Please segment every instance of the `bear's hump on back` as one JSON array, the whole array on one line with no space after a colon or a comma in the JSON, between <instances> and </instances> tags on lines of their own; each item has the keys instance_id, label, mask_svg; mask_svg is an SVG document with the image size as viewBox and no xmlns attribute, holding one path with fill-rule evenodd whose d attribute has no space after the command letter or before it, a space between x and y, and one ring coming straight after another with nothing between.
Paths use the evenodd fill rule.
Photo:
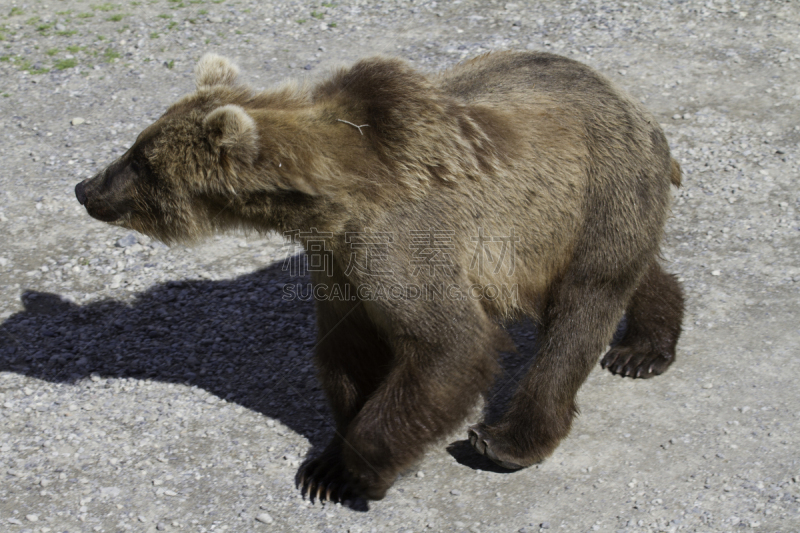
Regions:
<instances>
[{"instance_id":1,"label":"bear's hump on back","mask_svg":"<svg viewBox=\"0 0 800 533\"><path fill-rule=\"evenodd\" d=\"M396 58L377 56L360 60L350 67L341 69L314 89L313 99L318 101L327 100L339 100L347 106L362 110L374 121L379 123L386 119L385 114L394 112L413 113L431 105L436 97L435 89L426 76L414 69L404 61Z\"/></svg>"},{"instance_id":2,"label":"bear's hump on back","mask_svg":"<svg viewBox=\"0 0 800 533\"><path fill-rule=\"evenodd\" d=\"M596 97L616 96L616 91L604 77L589 67L572 59L544 52L520 52L509 51L485 54L455 66L442 74L440 84L445 91L466 101L486 99L489 95L506 95L516 93L546 93L554 96L581 95L592 95Z\"/></svg>"}]
</instances>

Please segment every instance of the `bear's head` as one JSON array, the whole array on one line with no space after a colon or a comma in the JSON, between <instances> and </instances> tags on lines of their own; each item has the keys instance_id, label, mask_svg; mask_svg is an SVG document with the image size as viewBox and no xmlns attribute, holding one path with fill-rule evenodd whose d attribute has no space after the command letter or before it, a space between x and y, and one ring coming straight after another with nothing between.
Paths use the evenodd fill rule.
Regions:
<instances>
[{"instance_id":1,"label":"bear's head","mask_svg":"<svg viewBox=\"0 0 800 533\"><path fill-rule=\"evenodd\" d=\"M238 69L224 58L209 53L196 66L196 91L173 104L160 118L141 133L131 148L105 170L76 186L76 196L92 217L144 233L165 242L190 241L230 227L285 231L307 228L337 232L354 213L367 214L366 205L422 198L433 182L452 186L464 176L476 179L494 164L495 149L474 120L432 86L426 78L399 60L381 57L361 61L351 68L340 70L315 88L291 84L258 93L238 81Z\"/></svg>"},{"instance_id":2,"label":"bear's head","mask_svg":"<svg viewBox=\"0 0 800 533\"><path fill-rule=\"evenodd\" d=\"M203 57L196 67L197 91L172 105L165 114L141 133L131 148L112 164L92 178L83 181L75 187L76 196L91 216L102 221L136 230L166 242L185 241L207 234L226 223L224 210L239 194L252 188L256 162L262 149L256 123L243 106L252 99L252 91L237 82L238 69L224 58L210 54Z\"/></svg>"}]
</instances>

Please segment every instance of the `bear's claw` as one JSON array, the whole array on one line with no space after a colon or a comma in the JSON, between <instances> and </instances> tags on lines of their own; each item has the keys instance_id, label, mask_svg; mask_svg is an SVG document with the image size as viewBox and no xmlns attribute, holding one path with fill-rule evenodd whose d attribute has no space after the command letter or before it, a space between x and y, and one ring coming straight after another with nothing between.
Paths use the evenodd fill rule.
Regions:
<instances>
[{"instance_id":1,"label":"bear's claw","mask_svg":"<svg viewBox=\"0 0 800 533\"><path fill-rule=\"evenodd\" d=\"M601 367L607 369L614 374L626 377L645 379L653 377L662 373L668 368L674 359L670 354L654 352L623 345L619 345L612 348L601 360Z\"/></svg>"}]
</instances>

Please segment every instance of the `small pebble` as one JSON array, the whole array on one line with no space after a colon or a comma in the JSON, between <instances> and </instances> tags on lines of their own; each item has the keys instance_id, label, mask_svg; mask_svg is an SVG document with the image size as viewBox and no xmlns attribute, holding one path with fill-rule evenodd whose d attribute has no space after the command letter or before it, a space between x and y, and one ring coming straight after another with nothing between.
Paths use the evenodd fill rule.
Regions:
<instances>
[{"instance_id":1,"label":"small pebble","mask_svg":"<svg viewBox=\"0 0 800 533\"><path fill-rule=\"evenodd\" d=\"M76 117L71 120L71 124L74 126L80 125L85 123L86 122L84 118L78 117Z\"/></svg>"},{"instance_id":2,"label":"small pebble","mask_svg":"<svg viewBox=\"0 0 800 533\"><path fill-rule=\"evenodd\" d=\"M255 519L260 522L267 524L270 524L274 522L274 520L268 513L264 512L258 514Z\"/></svg>"}]
</instances>

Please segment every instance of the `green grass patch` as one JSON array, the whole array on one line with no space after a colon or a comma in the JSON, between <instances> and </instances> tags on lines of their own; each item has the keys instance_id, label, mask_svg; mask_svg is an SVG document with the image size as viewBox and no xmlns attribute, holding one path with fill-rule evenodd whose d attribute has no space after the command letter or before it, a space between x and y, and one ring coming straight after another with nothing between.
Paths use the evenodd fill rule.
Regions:
<instances>
[{"instance_id":1,"label":"green grass patch","mask_svg":"<svg viewBox=\"0 0 800 533\"><path fill-rule=\"evenodd\" d=\"M316 19L321 20L324 18L324 14L320 12L314 11L312 11L311 14L312 17Z\"/></svg>"},{"instance_id":2,"label":"green grass patch","mask_svg":"<svg viewBox=\"0 0 800 533\"><path fill-rule=\"evenodd\" d=\"M0 56L0 62L11 62L11 59L13 59L9 56Z\"/></svg>"},{"instance_id":3,"label":"green grass patch","mask_svg":"<svg viewBox=\"0 0 800 533\"><path fill-rule=\"evenodd\" d=\"M57 35L62 36L64 36L68 37L76 34L77 32L78 34L77 30L64 30L66 31L61 31L57 32Z\"/></svg>"},{"instance_id":4,"label":"green grass patch","mask_svg":"<svg viewBox=\"0 0 800 533\"><path fill-rule=\"evenodd\" d=\"M103 53L104 57L107 62L111 62L116 59L118 59L122 57L120 53L111 48L107 48Z\"/></svg>"},{"instance_id":5,"label":"green grass patch","mask_svg":"<svg viewBox=\"0 0 800 533\"><path fill-rule=\"evenodd\" d=\"M295 21L299 24L303 24L308 20L306 19L298 19Z\"/></svg>"},{"instance_id":6,"label":"green grass patch","mask_svg":"<svg viewBox=\"0 0 800 533\"><path fill-rule=\"evenodd\" d=\"M89 12L85 12L87 13L81 13L77 15L78 18L82 18L84 19L94 17L94 14Z\"/></svg>"},{"instance_id":7,"label":"green grass patch","mask_svg":"<svg viewBox=\"0 0 800 533\"><path fill-rule=\"evenodd\" d=\"M78 65L78 60L74 59L66 59L57 61L54 65L54 68L61 70L72 68Z\"/></svg>"},{"instance_id":8,"label":"green grass patch","mask_svg":"<svg viewBox=\"0 0 800 533\"><path fill-rule=\"evenodd\" d=\"M158 17L163 19L167 19L172 18L173 15L169 14L159 14Z\"/></svg>"},{"instance_id":9,"label":"green grass patch","mask_svg":"<svg viewBox=\"0 0 800 533\"><path fill-rule=\"evenodd\" d=\"M7 93L2 93L2 97L7 98L11 96L11 94Z\"/></svg>"},{"instance_id":10,"label":"green grass patch","mask_svg":"<svg viewBox=\"0 0 800 533\"><path fill-rule=\"evenodd\" d=\"M56 55L59 51L59 49L57 48L51 48L46 51L46 53L48 56L52 56Z\"/></svg>"},{"instance_id":11,"label":"green grass patch","mask_svg":"<svg viewBox=\"0 0 800 533\"><path fill-rule=\"evenodd\" d=\"M104 12L109 12L119 8L117 7L120 7L116 5L111 3L103 3L105 4L101 4L92 6L92 9Z\"/></svg>"},{"instance_id":12,"label":"green grass patch","mask_svg":"<svg viewBox=\"0 0 800 533\"><path fill-rule=\"evenodd\" d=\"M322 2L321 5L322 7L331 8L335 7L336 4L331 2Z\"/></svg>"},{"instance_id":13,"label":"green grass patch","mask_svg":"<svg viewBox=\"0 0 800 533\"><path fill-rule=\"evenodd\" d=\"M9 17L16 16L20 16L24 14L24 12L21 8L17 7L13 7L10 11L8 15Z\"/></svg>"},{"instance_id":14,"label":"green grass patch","mask_svg":"<svg viewBox=\"0 0 800 533\"><path fill-rule=\"evenodd\" d=\"M40 19L37 15L26 20L25 23L29 25L34 25L38 23Z\"/></svg>"},{"instance_id":15,"label":"green grass patch","mask_svg":"<svg viewBox=\"0 0 800 533\"><path fill-rule=\"evenodd\" d=\"M42 24L36 27L37 31L43 33L54 26L54 24L50 23L46 24Z\"/></svg>"},{"instance_id":16,"label":"green grass patch","mask_svg":"<svg viewBox=\"0 0 800 533\"><path fill-rule=\"evenodd\" d=\"M133 1L129 4L132 6L138 6L142 5L142 2L137 1Z\"/></svg>"},{"instance_id":17,"label":"green grass patch","mask_svg":"<svg viewBox=\"0 0 800 533\"><path fill-rule=\"evenodd\" d=\"M56 12L57 15L64 16L68 16L73 12L70 10L65 10L67 11L62 11Z\"/></svg>"},{"instance_id":18,"label":"green grass patch","mask_svg":"<svg viewBox=\"0 0 800 533\"><path fill-rule=\"evenodd\" d=\"M160 37L160 36L157 32L153 32L148 36L152 39L156 39Z\"/></svg>"},{"instance_id":19,"label":"green grass patch","mask_svg":"<svg viewBox=\"0 0 800 533\"><path fill-rule=\"evenodd\" d=\"M200 15L207 15L208 13L208 11L204 9L202 9L198 11L199 16Z\"/></svg>"},{"instance_id":20,"label":"green grass patch","mask_svg":"<svg viewBox=\"0 0 800 533\"><path fill-rule=\"evenodd\" d=\"M332 22L328 24L328 27L332 28L336 28L337 27L337 23L336 22Z\"/></svg>"},{"instance_id":21,"label":"green grass patch","mask_svg":"<svg viewBox=\"0 0 800 533\"><path fill-rule=\"evenodd\" d=\"M174 60L170 60L169 62L166 62L165 66L169 69L173 69L174 65Z\"/></svg>"},{"instance_id":22,"label":"green grass patch","mask_svg":"<svg viewBox=\"0 0 800 533\"><path fill-rule=\"evenodd\" d=\"M117 22L121 21L121 20L128 15L124 14L116 14L107 18L108 21Z\"/></svg>"},{"instance_id":23,"label":"green grass patch","mask_svg":"<svg viewBox=\"0 0 800 533\"><path fill-rule=\"evenodd\" d=\"M171 21L168 25L168 29L172 29L178 25L178 22L174 21Z\"/></svg>"},{"instance_id":24,"label":"green grass patch","mask_svg":"<svg viewBox=\"0 0 800 533\"><path fill-rule=\"evenodd\" d=\"M79 52L83 49L79 46L76 45L66 46L66 50L73 54Z\"/></svg>"}]
</instances>

